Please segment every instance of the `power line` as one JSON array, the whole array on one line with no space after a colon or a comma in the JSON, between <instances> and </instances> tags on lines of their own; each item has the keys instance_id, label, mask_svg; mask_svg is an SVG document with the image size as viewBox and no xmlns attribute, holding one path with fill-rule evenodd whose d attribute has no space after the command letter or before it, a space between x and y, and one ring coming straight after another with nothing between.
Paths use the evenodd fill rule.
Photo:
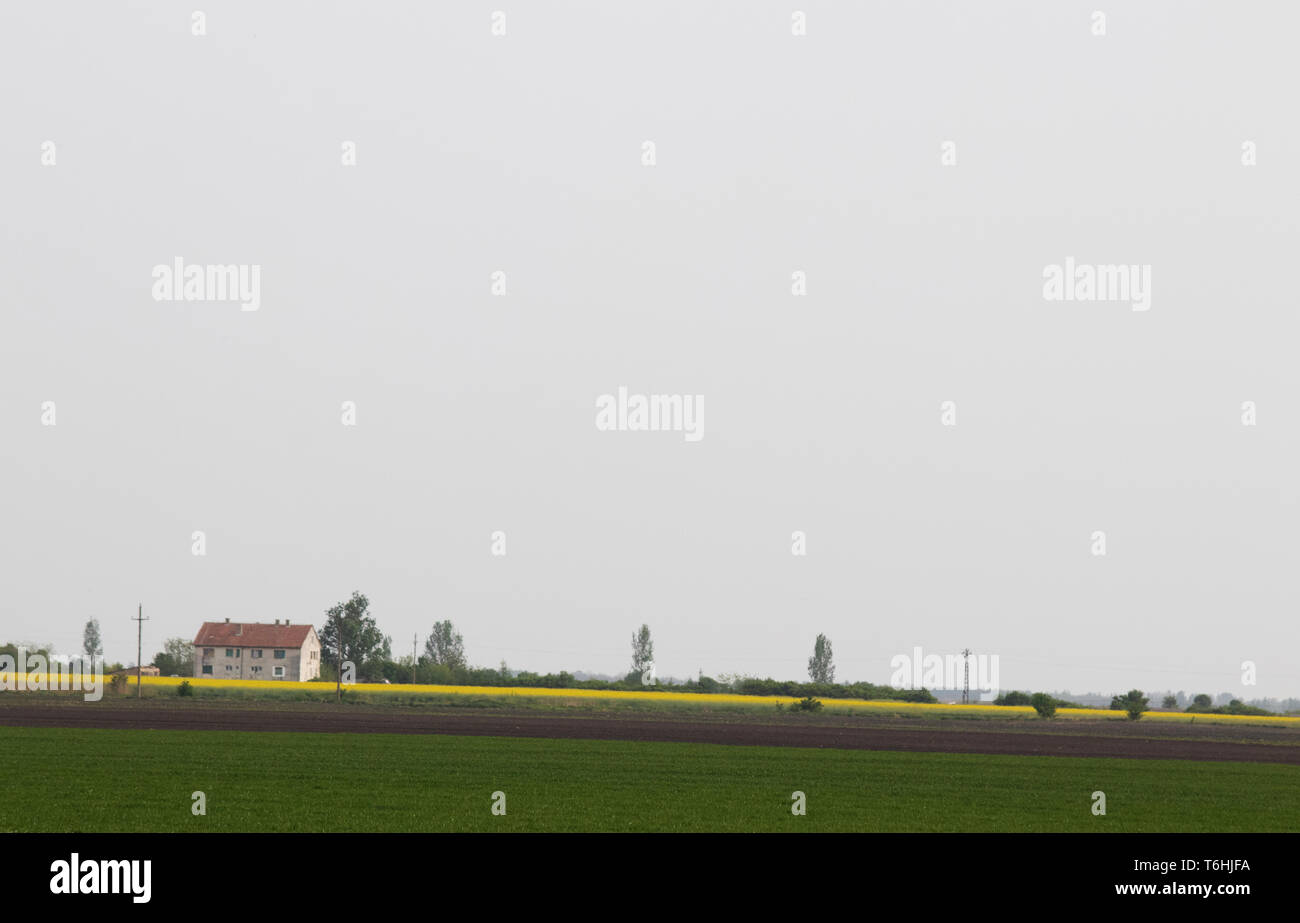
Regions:
<instances>
[{"instance_id":1,"label":"power line","mask_svg":"<svg viewBox=\"0 0 1300 923\"><path fill-rule=\"evenodd\" d=\"M150 620L142 615L142 603L138 608L138 616L132 619L138 622L137 653L137 699L141 699L141 681L142 659L142 629L143 621Z\"/></svg>"}]
</instances>

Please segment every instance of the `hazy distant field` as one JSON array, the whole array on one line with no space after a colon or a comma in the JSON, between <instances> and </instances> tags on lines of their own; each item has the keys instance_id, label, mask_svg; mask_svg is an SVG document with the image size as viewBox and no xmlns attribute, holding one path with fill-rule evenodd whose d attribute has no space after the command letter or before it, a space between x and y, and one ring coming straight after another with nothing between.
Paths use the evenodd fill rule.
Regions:
<instances>
[{"instance_id":1,"label":"hazy distant field","mask_svg":"<svg viewBox=\"0 0 1300 923\"><path fill-rule=\"evenodd\" d=\"M1295 831L1300 823L1300 772L1295 766L1220 762L966 755L611 741L518 739L422 735L126 730L0 727L0 747L12 757L0 779L0 831L532 831L659 830L702 831ZM1092 792L1106 792L1108 815L1092 815ZM790 814L795 790L807 795L807 816ZM501 790L506 796L506 816L492 816L492 795ZM206 794L207 816L190 813L195 790Z\"/></svg>"}]
</instances>

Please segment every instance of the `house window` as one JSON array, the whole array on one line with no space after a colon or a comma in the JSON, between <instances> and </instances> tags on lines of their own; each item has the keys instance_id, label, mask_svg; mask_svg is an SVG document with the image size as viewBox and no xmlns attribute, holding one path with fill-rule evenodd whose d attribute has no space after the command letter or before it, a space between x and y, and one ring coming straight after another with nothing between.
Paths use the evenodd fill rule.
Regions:
<instances>
[{"instance_id":1,"label":"house window","mask_svg":"<svg viewBox=\"0 0 1300 923\"><path fill-rule=\"evenodd\" d=\"M233 666L228 664L225 667L225 671L228 673L233 672Z\"/></svg>"},{"instance_id":2,"label":"house window","mask_svg":"<svg viewBox=\"0 0 1300 923\"><path fill-rule=\"evenodd\" d=\"M212 675L213 670L211 665L204 665L202 668L202 674L207 675Z\"/></svg>"},{"instance_id":3,"label":"house window","mask_svg":"<svg viewBox=\"0 0 1300 923\"><path fill-rule=\"evenodd\" d=\"M251 672L256 674L262 672L262 667L259 665L255 665L251 667Z\"/></svg>"},{"instance_id":4,"label":"house window","mask_svg":"<svg viewBox=\"0 0 1300 923\"><path fill-rule=\"evenodd\" d=\"M225 656L229 658L234 656L234 650L229 648L225 649Z\"/></svg>"},{"instance_id":5,"label":"house window","mask_svg":"<svg viewBox=\"0 0 1300 923\"><path fill-rule=\"evenodd\" d=\"M214 653L214 648L203 648L203 656L208 657L212 656Z\"/></svg>"},{"instance_id":6,"label":"house window","mask_svg":"<svg viewBox=\"0 0 1300 923\"><path fill-rule=\"evenodd\" d=\"M262 649L254 649L251 653L252 658L260 658L264 655Z\"/></svg>"},{"instance_id":7,"label":"house window","mask_svg":"<svg viewBox=\"0 0 1300 923\"><path fill-rule=\"evenodd\" d=\"M274 651L274 655L275 659L284 659L286 655L285 649L279 649Z\"/></svg>"},{"instance_id":8,"label":"house window","mask_svg":"<svg viewBox=\"0 0 1300 923\"><path fill-rule=\"evenodd\" d=\"M274 672L273 675L278 678L284 677L284 666L276 666L273 668Z\"/></svg>"}]
</instances>

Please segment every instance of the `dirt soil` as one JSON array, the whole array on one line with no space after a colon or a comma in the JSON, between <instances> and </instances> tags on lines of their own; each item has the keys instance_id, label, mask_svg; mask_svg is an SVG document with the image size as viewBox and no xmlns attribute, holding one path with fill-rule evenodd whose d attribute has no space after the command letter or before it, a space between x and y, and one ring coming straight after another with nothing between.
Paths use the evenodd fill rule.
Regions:
<instances>
[{"instance_id":1,"label":"dirt soil","mask_svg":"<svg viewBox=\"0 0 1300 923\"><path fill-rule=\"evenodd\" d=\"M193 708L142 703L128 707L86 707L53 702L21 703L10 700L0 710L0 726L196 730L432 734L513 737L678 742L735 745L1054 756L1262 762L1300 765L1300 734L1284 728L1166 725L1107 721L1035 723L998 721L916 722L905 719L835 722L812 716L786 716L780 720L727 722L722 720L561 715L533 712L409 711L390 708L342 707L316 704L268 709L244 706L208 705Z\"/></svg>"}]
</instances>

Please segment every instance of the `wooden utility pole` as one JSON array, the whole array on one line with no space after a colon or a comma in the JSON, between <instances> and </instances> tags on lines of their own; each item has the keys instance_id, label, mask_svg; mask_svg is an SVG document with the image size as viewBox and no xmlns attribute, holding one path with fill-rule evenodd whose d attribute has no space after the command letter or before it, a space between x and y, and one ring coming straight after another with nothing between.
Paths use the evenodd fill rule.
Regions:
<instances>
[{"instance_id":1,"label":"wooden utility pole","mask_svg":"<svg viewBox=\"0 0 1300 923\"><path fill-rule=\"evenodd\" d=\"M417 650L418 634L413 635L413 657L412 680L413 685L417 683L417 675L416 671L417 657Z\"/></svg>"},{"instance_id":2,"label":"wooden utility pole","mask_svg":"<svg viewBox=\"0 0 1300 923\"><path fill-rule=\"evenodd\" d=\"M142 604L140 604L138 610L138 616L133 619L138 623L137 664L137 699L141 698L141 678L142 656L142 622L149 619L142 617Z\"/></svg>"},{"instance_id":3,"label":"wooden utility pole","mask_svg":"<svg viewBox=\"0 0 1300 923\"><path fill-rule=\"evenodd\" d=\"M336 675L336 702L341 702L341 676L343 667L341 639L341 627L340 625L336 635L337 666Z\"/></svg>"}]
</instances>

